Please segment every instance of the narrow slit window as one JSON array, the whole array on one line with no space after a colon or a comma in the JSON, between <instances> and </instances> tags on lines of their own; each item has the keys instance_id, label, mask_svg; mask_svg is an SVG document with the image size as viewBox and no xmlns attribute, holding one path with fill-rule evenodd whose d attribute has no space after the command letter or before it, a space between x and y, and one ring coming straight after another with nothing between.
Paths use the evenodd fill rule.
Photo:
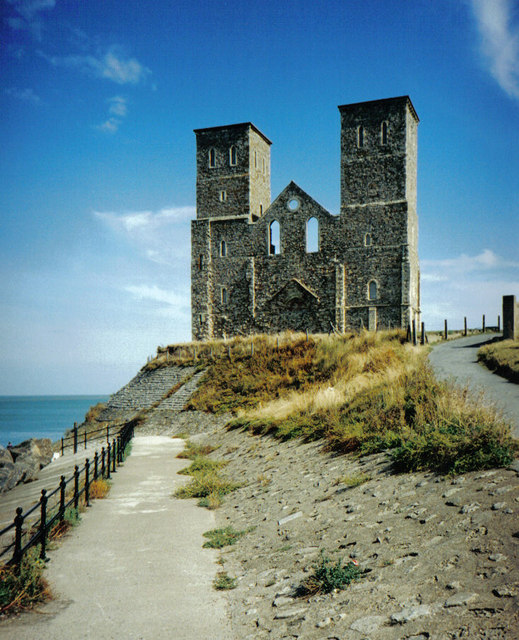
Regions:
<instances>
[{"instance_id":1,"label":"narrow slit window","mask_svg":"<svg viewBox=\"0 0 519 640\"><path fill-rule=\"evenodd\" d=\"M221 289L221 301L222 305L226 305L228 302L228 293L227 288L223 287Z\"/></svg>"},{"instance_id":2,"label":"narrow slit window","mask_svg":"<svg viewBox=\"0 0 519 640\"><path fill-rule=\"evenodd\" d=\"M370 281L368 287L368 299L371 300L375 300L377 299L378 291L378 287L376 282L374 281Z\"/></svg>"},{"instance_id":3,"label":"narrow slit window","mask_svg":"<svg viewBox=\"0 0 519 640\"><path fill-rule=\"evenodd\" d=\"M385 120L381 125L381 144L385 146L388 142L388 124Z\"/></svg>"},{"instance_id":4,"label":"narrow slit window","mask_svg":"<svg viewBox=\"0 0 519 640\"><path fill-rule=\"evenodd\" d=\"M357 135L357 146L361 149L364 145L364 128L361 124L358 128Z\"/></svg>"},{"instance_id":5,"label":"narrow slit window","mask_svg":"<svg viewBox=\"0 0 519 640\"><path fill-rule=\"evenodd\" d=\"M231 146L231 147L229 151L229 161L231 166L235 166L237 163L237 150L235 146Z\"/></svg>"},{"instance_id":6,"label":"narrow slit window","mask_svg":"<svg viewBox=\"0 0 519 640\"><path fill-rule=\"evenodd\" d=\"M263 174L266 174L266 162L264 158L262 162L263 168Z\"/></svg>"},{"instance_id":7,"label":"narrow slit window","mask_svg":"<svg viewBox=\"0 0 519 640\"><path fill-rule=\"evenodd\" d=\"M257 170L257 153L258 152L254 151L254 166Z\"/></svg>"},{"instance_id":8,"label":"narrow slit window","mask_svg":"<svg viewBox=\"0 0 519 640\"><path fill-rule=\"evenodd\" d=\"M274 220L269 227L269 255L275 255L280 254L280 226L278 221Z\"/></svg>"},{"instance_id":9,"label":"narrow slit window","mask_svg":"<svg viewBox=\"0 0 519 640\"><path fill-rule=\"evenodd\" d=\"M216 152L214 148L211 148L209 151L209 167L212 168L216 167Z\"/></svg>"},{"instance_id":10,"label":"narrow slit window","mask_svg":"<svg viewBox=\"0 0 519 640\"><path fill-rule=\"evenodd\" d=\"M310 253L319 252L319 225L318 221L314 216L308 219L306 226L306 252Z\"/></svg>"},{"instance_id":11,"label":"narrow slit window","mask_svg":"<svg viewBox=\"0 0 519 640\"><path fill-rule=\"evenodd\" d=\"M364 238L364 242L365 246L371 246L372 244L372 238L371 233L366 233Z\"/></svg>"},{"instance_id":12,"label":"narrow slit window","mask_svg":"<svg viewBox=\"0 0 519 640\"><path fill-rule=\"evenodd\" d=\"M227 244L225 240L222 240L220 244L220 256L223 257L227 257Z\"/></svg>"},{"instance_id":13,"label":"narrow slit window","mask_svg":"<svg viewBox=\"0 0 519 640\"><path fill-rule=\"evenodd\" d=\"M199 256L198 265L200 271L202 269L204 265L204 261L203 256L201 253Z\"/></svg>"},{"instance_id":14,"label":"narrow slit window","mask_svg":"<svg viewBox=\"0 0 519 640\"><path fill-rule=\"evenodd\" d=\"M264 204L260 203L259 208L259 215L262 216L263 214L263 205Z\"/></svg>"},{"instance_id":15,"label":"narrow slit window","mask_svg":"<svg viewBox=\"0 0 519 640\"><path fill-rule=\"evenodd\" d=\"M220 202L226 202L227 200L227 193L225 190L221 190L219 194L219 198Z\"/></svg>"}]
</instances>

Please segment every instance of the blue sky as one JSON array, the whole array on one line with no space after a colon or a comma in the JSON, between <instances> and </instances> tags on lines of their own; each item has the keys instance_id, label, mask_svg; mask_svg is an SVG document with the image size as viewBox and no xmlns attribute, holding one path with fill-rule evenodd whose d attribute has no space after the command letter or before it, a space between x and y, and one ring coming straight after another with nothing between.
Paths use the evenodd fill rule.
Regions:
<instances>
[{"instance_id":1,"label":"blue sky","mask_svg":"<svg viewBox=\"0 0 519 640\"><path fill-rule=\"evenodd\" d=\"M121 0L6 0L1 4L0 163L1 261L0 394L110 393L126 383L158 345L190 339L189 222L195 211L195 128L251 121L272 140L272 191L273 199L292 179L333 214L339 211L339 104L409 94L420 117L418 187L423 318L429 328L441 327L444 317L461 327L464 315L476 326L485 312L488 324L496 322L503 294L519 294L519 3L509 0L298 0L273 1Z\"/></svg>"}]
</instances>

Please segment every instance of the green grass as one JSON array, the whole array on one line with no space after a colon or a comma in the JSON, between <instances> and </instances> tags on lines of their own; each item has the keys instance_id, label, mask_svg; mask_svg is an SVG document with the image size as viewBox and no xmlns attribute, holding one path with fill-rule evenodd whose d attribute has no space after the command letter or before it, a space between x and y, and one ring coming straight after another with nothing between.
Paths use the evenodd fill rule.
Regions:
<instances>
[{"instance_id":1,"label":"green grass","mask_svg":"<svg viewBox=\"0 0 519 640\"><path fill-rule=\"evenodd\" d=\"M486 345L480 348L478 352L478 360L491 370L515 383L519 383L519 341L505 340Z\"/></svg>"},{"instance_id":2,"label":"green grass","mask_svg":"<svg viewBox=\"0 0 519 640\"><path fill-rule=\"evenodd\" d=\"M362 577L364 572L350 560L344 565L340 559L334 562L321 551L320 560L313 567L313 572L303 583L300 590L302 595L306 596L321 593L331 593L332 591L345 589L352 582L358 580Z\"/></svg>"},{"instance_id":3,"label":"green grass","mask_svg":"<svg viewBox=\"0 0 519 640\"><path fill-rule=\"evenodd\" d=\"M189 459L193 460L199 456L204 456L209 454L215 450L215 447L208 444L202 445L193 442L187 439L185 448L180 452L178 453L176 457L182 459Z\"/></svg>"},{"instance_id":4,"label":"green grass","mask_svg":"<svg viewBox=\"0 0 519 640\"><path fill-rule=\"evenodd\" d=\"M355 474L344 476L339 479L339 483L343 484L349 488L354 488L360 486L365 483L371 480L371 476L363 473L358 473L360 474Z\"/></svg>"},{"instance_id":5,"label":"green grass","mask_svg":"<svg viewBox=\"0 0 519 640\"><path fill-rule=\"evenodd\" d=\"M227 464L226 462L214 460L204 455L198 455L193 458L191 465L179 471L178 473L184 475L193 475L201 473L208 473L216 471Z\"/></svg>"},{"instance_id":6,"label":"green grass","mask_svg":"<svg viewBox=\"0 0 519 640\"><path fill-rule=\"evenodd\" d=\"M219 549L225 546L234 545L242 537L254 529L253 527L239 531L236 530L231 526L223 528L215 529L208 531L203 534L204 537L208 538L208 541L203 544L203 548L212 548Z\"/></svg>"}]
</instances>

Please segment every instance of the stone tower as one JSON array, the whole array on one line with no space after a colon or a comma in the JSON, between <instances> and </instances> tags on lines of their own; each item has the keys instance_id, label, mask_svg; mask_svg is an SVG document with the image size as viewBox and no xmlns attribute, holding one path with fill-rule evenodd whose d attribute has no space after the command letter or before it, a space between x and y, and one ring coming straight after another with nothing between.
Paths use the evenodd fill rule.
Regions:
<instances>
[{"instance_id":1,"label":"stone tower","mask_svg":"<svg viewBox=\"0 0 519 640\"><path fill-rule=\"evenodd\" d=\"M197 218L192 224L192 313L193 333L196 338L203 339L222 334L222 322L226 320L227 297L233 287L230 278L229 266L238 269L243 266L235 261L240 252L237 248L242 242L246 242L244 228L260 218L270 205L270 151L271 141L250 122L195 130L197 175L196 194Z\"/></svg>"},{"instance_id":2,"label":"stone tower","mask_svg":"<svg viewBox=\"0 0 519 640\"><path fill-rule=\"evenodd\" d=\"M192 223L192 331L194 339L207 339L242 334L277 332L289 329L317 332L403 327L419 319L419 268L417 246L418 231L416 201L417 135L418 117L408 96L341 106L341 215L332 215L295 183L291 181L271 204L270 197L270 141L251 122L195 130L197 145L197 214Z\"/></svg>"},{"instance_id":3,"label":"stone tower","mask_svg":"<svg viewBox=\"0 0 519 640\"><path fill-rule=\"evenodd\" d=\"M347 314L350 326L366 326L374 330L378 325L407 327L413 320L420 321L417 200L417 128L419 119L409 97L404 96L340 106L341 125L341 212L347 237L346 274L348 294Z\"/></svg>"}]
</instances>

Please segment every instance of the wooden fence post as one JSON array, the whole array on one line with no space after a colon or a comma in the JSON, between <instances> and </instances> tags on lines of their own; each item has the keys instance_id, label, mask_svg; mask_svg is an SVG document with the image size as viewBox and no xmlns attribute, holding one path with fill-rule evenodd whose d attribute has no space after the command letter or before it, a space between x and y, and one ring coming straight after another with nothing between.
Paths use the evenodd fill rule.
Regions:
<instances>
[{"instance_id":1,"label":"wooden fence post","mask_svg":"<svg viewBox=\"0 0 519 640\"><path fill-rule=\"evenodd\" d=\"M467 334L467 319L468 318L464 317L464 335L466 338Z\"/></svg>"},{"instance_id":2,"label":"wooden fence post","mask_svg":"<svg viewBox=\"0 0 519 640\"><path fill-rule=\"evenodd\" d=\"M484 334L485 330L485 314L483 314L482 319L482 331Z\"/></svg>"},{"instance_id":3,"label":"wooden fence post","mask_svg":"<svg viewBox=\"0 0 519 640\"><path fill-rule=\"evenodd\" d=\"M420 343L421 345L425 345L425 326L423 321L421 324L421 332Z\"/></svg>"},{"instance_id":4,"label":"wooden fence post","mask_svg":"<svg viewBox=\"0 0 519 640\"><path fill-rule=\"evenodd\" d=\"M447 319L445 319L444 322L444 339L447 340L448 336L448 330Z\"/></svg>"}]
</instances>

